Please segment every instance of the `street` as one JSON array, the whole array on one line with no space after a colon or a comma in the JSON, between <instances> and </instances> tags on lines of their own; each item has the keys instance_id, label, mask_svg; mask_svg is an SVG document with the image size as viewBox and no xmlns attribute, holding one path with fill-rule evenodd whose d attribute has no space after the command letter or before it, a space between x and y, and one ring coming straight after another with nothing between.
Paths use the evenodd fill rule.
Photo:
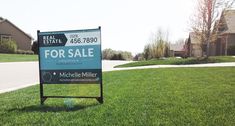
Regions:
<instances>
[{"instance_id":1,"label":"street","mask_svg":"<svg viewBox=\"0 0 235 126\"><path fill-rule=\"evenodd\" d=\"M0 80L0 93L11 91L37 84L39 84L39 69L38 62L10 62L8 63L0 63L0 71L1 69L0 75L1 79ZM113 68L114 66L127 63L132 61L111 61L106 60L102 61L102 70L103 72L121 70L143 69L154 68L169 68L188 67L220 67L231 66L235 66L235 62L227 63L215 63L203 64L183 65L163 65L143 66L138 67L122 68Z\"/></svg>"},{"instance_id":2,"label":"street","mask_svg":"<svg viewBox=\"0 0 235 126\"><path fill-rule=\"evenodd\" d=\"M1 79L0 80L0 93L15 90L33 85L38 84L39 84L39 67L38 62L9 62L5 63L0 63L0 71L1 69L0 75ZM102 61L102 71L109 71L113 70L113 67L117 65L128 63L130 61L108 61L104 60L106 61Z\"/></svg>"}]
</instances>

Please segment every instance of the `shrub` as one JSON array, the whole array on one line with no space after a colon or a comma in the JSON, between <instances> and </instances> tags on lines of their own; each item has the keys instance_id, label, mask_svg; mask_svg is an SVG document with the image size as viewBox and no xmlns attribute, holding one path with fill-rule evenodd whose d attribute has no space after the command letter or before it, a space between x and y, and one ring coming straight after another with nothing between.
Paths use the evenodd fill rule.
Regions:
<instances>
[{"instance_id":1,"label":"shrub","mask_svg":"<svg viewBox=\"0 0 235 126\"><path fill-rule=\"evenodd\" d=\"M7 41L0 41L0 53L15 53L17 49L17 45L15 41L11 40Z\"/></svg>"},{"instance_id":2,"label":"shrub","mask_svg":"<svg viewBox=\"0 0 235 126\"><path fill-rule=\"evenodd\" d=\"M228 49L228 55L235 55L235 44L234 46L230 46Z\"/></svg>"},{"instance_id":3,"label":"shrub","mask_svg":"<svg viewBox=\"0 0 235 126\"><path fill-rule=\"evenodd\" d=\"M126 60L122 57L124 56L120 53L116 53L118 54L114 54L111 58L111 60Z\"/></svg>"},{"instance_id":4,"label":"shrub","mask_svg":"<svg viewBox=\"0 0 235 126\"><path fill-rule=\"evenodd\" d=\"M24 50L17 50L16 53L19 54L24 54L33 55L35 53L33 51L27 50L28 51Z\"/></svg>"},{"instance_id":5,"label":"shrub","mask_svg":"<svg viewBox=\"0 0 235 126\"><path fill-rule=\"evenodd\" d=\"M34 53L34 54L38 54L38 42L36 41L34 41L31 49Z\"/></svg>"}]
</instances>

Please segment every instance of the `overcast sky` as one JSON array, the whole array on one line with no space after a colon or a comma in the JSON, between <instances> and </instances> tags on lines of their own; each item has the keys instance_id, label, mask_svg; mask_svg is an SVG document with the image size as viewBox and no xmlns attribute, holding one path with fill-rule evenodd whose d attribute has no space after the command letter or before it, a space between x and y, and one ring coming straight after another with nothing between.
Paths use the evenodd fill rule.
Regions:
<instances>
[{"instance_id":1,"label":"overcast sky","mask_svg":"<svg viewBox=\"0 0 235 126\"><path fill-rule=\"evenodd\" d=\"M158 28L164 29L169 31L169 39L173 42L181 38L185 38L188 36L189 20L190 15L193 13L193 9L196 3L195 0L1 0L0 16L9 20L21 29L32 36L36 39L36 30L44 31L71 30L93 28L98 28L100 25L102 29L102 49L111 48L117 50L130 51L135 54L135 53L142 52L145 44L148 43L151 33L156 32Z\"/></svg>"}]
</instances>

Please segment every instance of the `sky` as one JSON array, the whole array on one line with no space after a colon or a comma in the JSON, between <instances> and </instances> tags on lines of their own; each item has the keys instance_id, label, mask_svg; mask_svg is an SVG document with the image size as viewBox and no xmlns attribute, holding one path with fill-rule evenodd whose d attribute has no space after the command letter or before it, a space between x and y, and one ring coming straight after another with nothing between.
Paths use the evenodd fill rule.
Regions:
<instances>
[{"instance_id":1,"label":"sky","mask_svg":"<svg viewBox=\"0 0 235 126\"><path fill-rule=\"evenodd\" d=\"M129 51L134 54L142 52L145 45L149 43L149 39L153 33L156 33L159 28L169 32L169 40L173 43L180 39L188 37L189 29L189 20L195 7L196 0L0 0L1 7L0 8L0 17L6 18L25 32L31 35L35 40L37 37L37 30L44 31L55 31L72 30L97 28L101 25L102 39L102 49L109 48L116 50Z\"/></svg>"}]
</instances>

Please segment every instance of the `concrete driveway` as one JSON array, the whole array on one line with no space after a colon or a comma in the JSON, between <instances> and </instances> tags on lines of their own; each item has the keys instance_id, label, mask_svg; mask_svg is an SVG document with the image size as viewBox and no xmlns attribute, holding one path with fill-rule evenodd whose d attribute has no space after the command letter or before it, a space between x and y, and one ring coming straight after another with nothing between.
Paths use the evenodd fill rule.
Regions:
<instances>
[{"instance_id":1,"label":"concrete driveway","mask_svg":"<svg viewBox=\"0 0 235 126\"><path fill-rule=\"evenodd\" d=\"M33 85L38 84L39 82L39 67L38 62L10 62L8 63L0 63L0 93L15 90ZM117 65L124 64L129 62L131 61L108 61L104 60L106 61L102 61L102 65L103 71L109 71L113 70L113 67Z\"/></svg>"}]
</instances>

